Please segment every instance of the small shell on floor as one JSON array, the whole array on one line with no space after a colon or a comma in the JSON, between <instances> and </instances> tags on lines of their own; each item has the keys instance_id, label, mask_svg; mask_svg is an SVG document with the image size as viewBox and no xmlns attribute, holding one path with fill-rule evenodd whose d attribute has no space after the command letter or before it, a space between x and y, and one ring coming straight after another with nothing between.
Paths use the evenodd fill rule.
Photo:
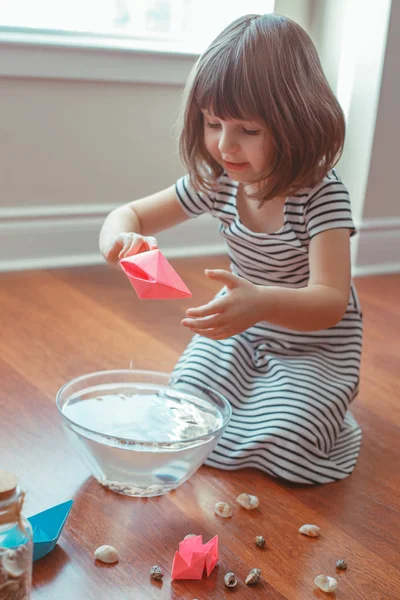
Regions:
<instances>
[{"instance_id":1,"label":"small shell on floor","mask_svg":"<svg viewBox=\"0 0 400 600\"><path fill-rule=\"evenodd\" d=\"M142 495L145 496L152 496L161 495L164 491L164 486L159 484L153 484L144 489Z\"/></svg>"},{"instance_id":2,"label":"small shell on floor","mask_svg":"<svg viewBox=\"0 0 400 600\"><path fill-rule=\"evenodd\" d=\"M162 579L164 575L164 571L163 570L160 566L156 565L151 568L150 573L151 578L155 580L160 580Z\"/></svg>"},{"instance_id":3,"label":"small shell on floor","mask_svg":"<svg viewBox=\"0 0 400 600\"><path fill-rule=\"evenodd\" d=\"M253 568L246 577L245 582L246 585L252 585L257 584L259 580L261 575L261 570L257 568Z\"/></svg>"},{"instance_id":4,"label":"small shell on floor","mask_svg":"<svg viewBox=\"0 0 400 600\"><path fill-rule=\"evenodd\" d=\"M226 518L228 518L232 516L232 510L229 504L225 502L217 502L214 508L214 512L221 517Z\"/></svg>"},{"instance_id":5,"label":"small shell on floor","mask_svg":"<svg viewBox=\"0 0 400 600\"><path fill-rule=\"evenodd\" d=\"M314 581L315 585L320 589L325 592L332 592L336 590L337 588L337 580L332 577L327 576L323 574L322 574L318 576L317 576Z\"/></svg>"},{"instance_id":6,"label":"small shell on floor","mask_svg":"<svg viewBox=\"0 0 400 600\"><path fill-rule=\"evenodd\" d=\"M229 572L225 574L224 578L225 586L231 588L236 586L237 584L237 579L234 573L233 572Z\"/></svg>"},{"instance_id":7,"label":"small shell on floor","mask_svg":"<svg viewBox=\"0 0 400 600\"><path fill-rule=\"evenodd\" d=\"M94 554L94 558L102 562L111 564L116 562L120 559L117 550L113 546L109 545L102 545L95 550Z\"/></svg>"},{"instance_id":8,"label":"small shell on floor","mask_svg":"<svg viewBox=\"0 0 400 600\"><path fill-rule=\"evenodd\" d=\"M18 578L23 575L27 567L22 561L18 560L18 555L15 551L11 549L6 552L0 561L0 569L3 568L7 575L14 578Z\"/></svg>"},{"instance_id":9,"label":"small shell on floor","mask_svg":"<svg viewBox=\"0 0 400 600\"><path fill-rule=\"evenodd\" d=\"M312 524L306 524L299 528L299 532L309 537L319 537L320 533L320 529L321 528L316 525Z\"/></svg>"},{"instance_id":10,"label":"small shell on floor","mask_svg":"<svg viewBox=\"0 0 400 600\"><path fill-rule=\"evenodd\" d=\"M262 536L256 536L254 542L255 540L255 545L261 548L262 548L265 546L266 542L265 538Z\"/></svg>"},{"instance_id":11,"label":"small shell on floor","mask_svg":"<svg viewBox=\"0 0 400 600\"><path fill-rule=\"evenodd\" d=\"M341 559L336 561L336 569L341 570L346 570L348 566L345 560Z\"/></svg>"},{"instance_id":12,"label":"small shell on floor","mask_svg":"<svg viewBox=\"0 0 400 600\"><path fill-rule=\"evenodd\" d=\"M192 537L196 537L196 534L190 533L192 534L187 534L184 538L184 539L188 539Z\"/></svg>"},{"instance_id":13,"label":"small shell on floor","mask_svg":"<svg viewBox=\"0 0 400 600\"><path fill-rule=\"evenodd\" d=\"M241 493L237 498L237 502L244 508L248 510L256 509L259 505L259 500L256 495L252 495L245 493Z\"/></svg>"}]
</instances>

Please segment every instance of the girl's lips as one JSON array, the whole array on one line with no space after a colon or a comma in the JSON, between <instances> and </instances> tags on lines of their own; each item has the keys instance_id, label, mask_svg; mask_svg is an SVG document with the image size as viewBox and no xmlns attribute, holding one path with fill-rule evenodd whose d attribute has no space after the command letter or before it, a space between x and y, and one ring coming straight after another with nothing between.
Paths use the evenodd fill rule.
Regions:
<instances>
[{"instance_id":1,"label":"girl's lips","mask_svg":"<svg viewBox=\"0 0 400 600\"><path fill-rule=\"evenodd\" d=\"M232 170L241 170L245 168L246 168L249 163L248 162L240 163L234 163L227 161L223 161L227 169Z\"/></svg>"}]
</instances>

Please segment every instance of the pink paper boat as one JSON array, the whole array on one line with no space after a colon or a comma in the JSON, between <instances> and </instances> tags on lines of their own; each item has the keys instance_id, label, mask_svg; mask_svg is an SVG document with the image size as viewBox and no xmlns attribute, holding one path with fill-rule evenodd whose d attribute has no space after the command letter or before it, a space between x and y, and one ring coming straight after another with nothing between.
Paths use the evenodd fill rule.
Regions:
<instances>
[{"instance_id":1,"label":"pink paper boat","mask_svg":"<svg viewBox=\"0 0 400 600\"><path fill-rule=\"evenodd\" d=\"M205 568L207 577L210 575L217 562L219 557L218 546L218 535L205 544L202 543L202 535L185 538L179 545L179 550L175 554L172 567L172 579L185 579L198 580L202 579L203 573Z\"/></svg>"},{"instance_id":2,"label":"pink paper boat","mask_svg":"<svg viewBox=\"0 0 400 600\"><path fill-rule=\"evenodd\" d=\"M168 299L190 297L193 295L159 249L156 249L125 258L120 261L121 266L128 277L139 298L144 299Z\"/></svg>"}]
</instances>

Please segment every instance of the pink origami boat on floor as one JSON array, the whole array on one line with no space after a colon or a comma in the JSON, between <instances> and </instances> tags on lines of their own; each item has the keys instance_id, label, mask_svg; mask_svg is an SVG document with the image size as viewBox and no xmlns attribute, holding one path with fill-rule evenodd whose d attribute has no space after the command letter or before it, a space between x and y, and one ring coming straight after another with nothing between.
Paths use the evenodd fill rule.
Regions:
<instances>
[{"instance_id":1,"label":"pink origami boat on floor","mask_svg":"<svg viewBox=\"0 0 400 600\"><path fill-rule=\"evenodd\" d=\"M179 545L179 550L175 554L172 567L172 579L185 579L198 580L202 579L204 569L208 578L219 559L218 542L218 535L205 544L202 543L202 535L185 538Z\"/></svg>"},{"instance_id":2,"label":"pink origami boat on floor","mask_svg":"<svg viewBox=\"0 0 400 600\"><path fill-rule=\"evenodd\" d=\"M120 261L120 265L126 274L140 299L169 299L191 297L191 292L167 260L160 250L156 249L125 258Z\"/></svg>"}]
</instances>

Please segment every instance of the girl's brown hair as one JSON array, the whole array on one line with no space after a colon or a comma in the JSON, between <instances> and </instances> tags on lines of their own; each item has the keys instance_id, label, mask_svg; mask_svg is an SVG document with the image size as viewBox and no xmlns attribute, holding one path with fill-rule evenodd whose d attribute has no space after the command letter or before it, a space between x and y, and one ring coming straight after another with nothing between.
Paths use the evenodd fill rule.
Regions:
<instances>
[{"instance_id":1,"label":"girl's brown hair","mask_svg":"<svg viewBox=\"0 0 400 600\"><path fill-rule=\"evenodd\" d=\"M340 158L344 141L345 125L343 112L325 77L314 45L307 33L295 22L285 17L271 14L259 15L250 14L237 19L221 32L195 64L185 90L182 129L179 142L180 155L195 187L203 191L215 191L223 169L206 150L204 141L202 109L209 109L219 119L256 120L269 131L274 144L273 163L258 179L259 191L251 196L261 202L279 196L293 194L301 188L312 186L321 180Z\"/></svg>"}]
</instances>

